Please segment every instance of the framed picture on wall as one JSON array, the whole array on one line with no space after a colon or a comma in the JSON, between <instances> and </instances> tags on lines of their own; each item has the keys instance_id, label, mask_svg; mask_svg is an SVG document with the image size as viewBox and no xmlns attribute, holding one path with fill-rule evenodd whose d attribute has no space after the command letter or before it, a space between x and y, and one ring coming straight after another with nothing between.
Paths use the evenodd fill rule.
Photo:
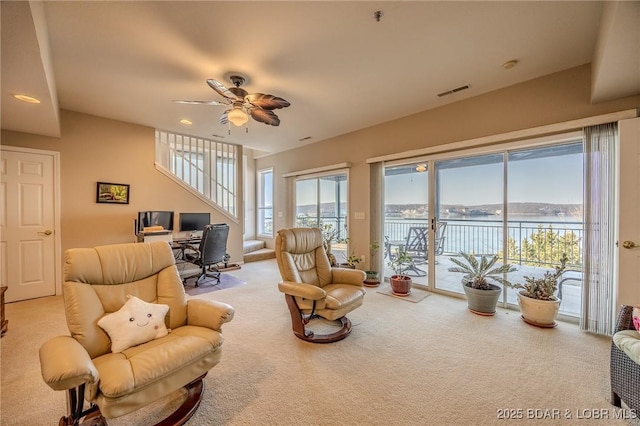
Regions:
<instances>
[{"instance_id":1,"label":"framed picture on wall","mask_svg":"<svg viewBox=\"0 0 640 426\"><path fill-rule=\"evenodd\" d=\"M97 187L96 202L99 203L122 204L129 204L129 197L130 185L124 184L101 182L97 182Z\"/></svg>"}]
</instances>

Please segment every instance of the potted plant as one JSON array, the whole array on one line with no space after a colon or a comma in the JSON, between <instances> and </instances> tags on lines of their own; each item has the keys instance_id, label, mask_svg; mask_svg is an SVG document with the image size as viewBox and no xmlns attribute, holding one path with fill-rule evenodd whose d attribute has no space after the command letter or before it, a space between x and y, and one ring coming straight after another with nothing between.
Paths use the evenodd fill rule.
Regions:
<instances>
[{"instance_id":1,"label":"potted plant","mask_svg":"<svg viewBox=\"0 0 640 426\"><path fill-rule=\"evenodd\" d=\"M332 252L332 242L337 241L339 234L338 230L334 228L333 224L327 223L321 225L320 230L321 230L323 241L323 245L331 266L336 266L337 262L335 256Z\"/></svg>"},{"instance_id":2,"label":"potted plant","mask_svg":"<svg viewBox=\"0 0 640 426\"><path fill-rule=\"evenodd\" d=\"M536 326L548 328L557 326L556 320L561 300L555 294L558 288L558 281L565 270L568 259L567 255L563 254L560 259L560 263L555 268L555 272L546 271L543 277L539 278L524 276L525 284L505 284L511 288L520 289L518 293L518 300L523 320L529 324Z\"/></svg>"},{"instance_id":3,"label":"potted plant","mask_svg":"<svg viewBox=\"0 0 640 426\"><path fill-rule=\"evenodd\" d=\"M389 280L393 294L400 296L406 296L411 293L412 281L411 277L405 274L407 266L411 264L412 260L410 256L408 256L407 252L402 246L397 249L396 254L392 256L388 263L390 267L394 270L395 274L391 276Z\"/></svg>"},{"instance_id":4,"label":"potted plant","mask_svg":"<svg viewBox=\"0 0 640 426\"><path fill-rule=\"evenodd\" d=\"M478 260L475 255L462 252L459 253L463 260L456 257L450 257L450 260L458 266L447 269L451 272L463 273L462 284L467 298L469 311L481 315L494 315L496 310L496 305L502 290L501 286L488 282L493 281L499 284L510 285L510 283L502 276L506 273L515 271L515 267L509 264L504 264L498 267L494 267L498 259L498 254L490 257L484 255Z\"/></svg>"},{"instance_id":5,"label":"potted plant","mask_svg":"<svg viewBox=\"0 0 640 426\"><path fill-rule=\"evenodd\" d=\"M347 257L347 259L346 263L340 263L340 267L355 269L357 264L361 261L359 257L352 252L352 254Z\"/></svg>"},{"instance_id":6,"label":"potted plant","mask_svg":"<svg viewBox=\"0 0 640 426\"><path fill-rule=\"evenodd\" d=\"M366 278L363 284L370 287L376 287L380 284L379 277L379 272L375 270L368 270L364 272L366 273ZM370 258L370 264L372 263L374 258L378 251L380 246L378 242L375 241L370 243L369 248Z\"/></svg>"}]
</instances>

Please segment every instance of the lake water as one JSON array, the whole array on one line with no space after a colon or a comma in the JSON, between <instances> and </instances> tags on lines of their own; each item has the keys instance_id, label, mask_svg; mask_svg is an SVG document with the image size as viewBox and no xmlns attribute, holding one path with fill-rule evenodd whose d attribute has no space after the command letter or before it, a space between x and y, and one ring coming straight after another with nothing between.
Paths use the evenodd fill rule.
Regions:
<instances>
[{"instance_id":1,"label":"lake water","mask_svg":"<svg viewBox=\"0 0 640 426\"><path fill-rule=\"evenodd\" d=\"M448 253L455 253L461 251L479 253L495 253L502 251L503 241L503 225L502 218L497 215L477 217L455 218L442 219L441 222L446 222L444 246L444 251ZM583 233L582 217L568 216L512 216L508 222L508 236L518 244L538 232L538 225L547 230L549 226L561 236L573 232L577 238L581 240ZM422 219L400 219L394 218L385 220L384 231L387 238L393 241L405 240L410 226L427 226L429 221Z\"/></svg>"}]
</instances>

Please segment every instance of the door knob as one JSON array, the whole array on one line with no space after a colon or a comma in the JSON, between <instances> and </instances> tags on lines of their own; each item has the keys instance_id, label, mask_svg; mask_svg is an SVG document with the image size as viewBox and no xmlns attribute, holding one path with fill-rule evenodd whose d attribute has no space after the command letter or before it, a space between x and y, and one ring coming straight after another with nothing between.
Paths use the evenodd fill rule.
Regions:
<instances>
[{"instance_id":1,"label":"door knob","mask_svg":"<svg viewBox=\"0 0 640 426\"><path fill-rule=\"evenodd\" d=\"M636 244L632 241L631 241L628 240L623 242L622 246L627 249L631 249L636 247Z\"/></svg>"},{"instance_id":2,"label":"door knob","mask_svg":"<svg viewBox=\"0 0 640 426\"><path fill-rule=\"evenodd\" d=\"M39 235L43 235L48 236L52 234L54 232L50 230L46 230L43 232L38 232Z\"/></svg>"}]
</instances>

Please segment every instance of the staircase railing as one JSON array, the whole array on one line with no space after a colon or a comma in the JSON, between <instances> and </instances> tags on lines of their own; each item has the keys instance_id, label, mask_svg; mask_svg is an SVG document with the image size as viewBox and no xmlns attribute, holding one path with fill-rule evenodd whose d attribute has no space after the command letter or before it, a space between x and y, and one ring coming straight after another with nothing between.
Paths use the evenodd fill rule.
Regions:
<instances>
[{"instance_id":1,"label":"staircase railing","mask_svg":"<svg viewBox=\"0 0 640 426\"><path fill-rule=\"evenodd\" d=\"M237 202L238 172L242 155L241 146L191 136L156 130L155 134L156 146L156 168L221 212L233 219L238 220Z\"/></svg>"}]
</instances>

